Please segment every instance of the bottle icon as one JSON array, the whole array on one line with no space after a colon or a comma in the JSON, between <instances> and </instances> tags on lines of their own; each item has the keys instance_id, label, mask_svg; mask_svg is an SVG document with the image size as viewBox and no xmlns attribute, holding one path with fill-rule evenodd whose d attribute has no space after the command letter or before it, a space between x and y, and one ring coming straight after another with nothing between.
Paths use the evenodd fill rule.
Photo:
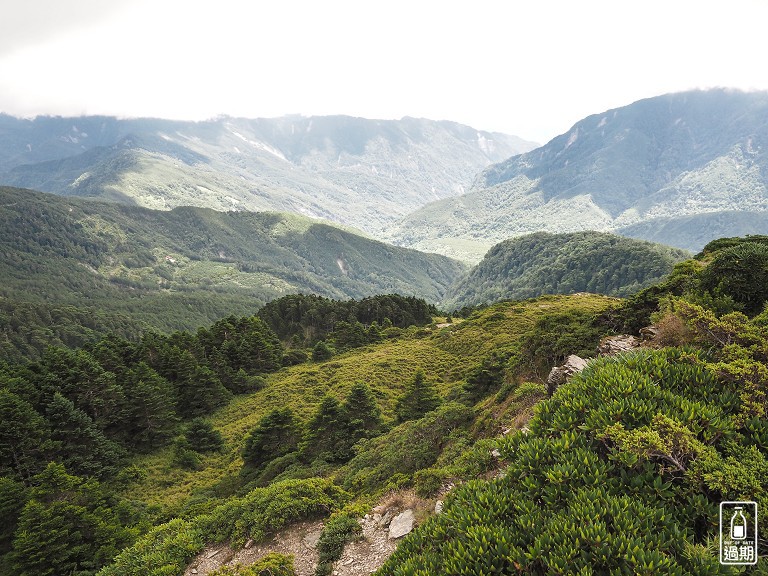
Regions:
<instances>
[{"instance_id":1,"label":"bottle icon","mask_svg":"<svg viewBox=\"0 0 768 576\"><path fill-rule=\"evenodd\" d=\"M731 519L731 538L735 540L744 540L747 536L746 532L747 522L745 517L742 511L742 507L736 507L733 515Z\"/></svg>"}]
</instances>

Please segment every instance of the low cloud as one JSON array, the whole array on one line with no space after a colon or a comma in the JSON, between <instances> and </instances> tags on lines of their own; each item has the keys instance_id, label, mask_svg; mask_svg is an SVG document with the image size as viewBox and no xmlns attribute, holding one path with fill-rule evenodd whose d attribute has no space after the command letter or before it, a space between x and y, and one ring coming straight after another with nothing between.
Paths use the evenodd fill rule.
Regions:
<instances>
[{"instance_id":1,"label":"low cloud","mask_svg":"<svg viewBox=\"0 0 768 576\"><path fill-rule=\"evenodd\" d=\"M76 32L79 28L92 25L132 4L131 0L26 0L22 2L12 2L4 6L0 20L0 57L23 48L43 42L64 34Z\"/></svg>"}]
</instances>

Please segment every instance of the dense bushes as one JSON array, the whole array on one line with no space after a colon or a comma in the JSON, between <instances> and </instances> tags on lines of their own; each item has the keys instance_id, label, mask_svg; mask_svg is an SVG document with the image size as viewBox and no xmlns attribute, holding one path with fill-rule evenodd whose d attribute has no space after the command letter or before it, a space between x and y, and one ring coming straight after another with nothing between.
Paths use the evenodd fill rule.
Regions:
<instances>
[{"instance_id":1,"label":"dense bushes","mask_svg":"<svg viewBox=\"0 0 768 576\"><path fill-rule=\"evenodd\" d=\"M468 428L475 413L465 405L449 401L420 419L405 422L383 435L361 443L358 448L356 456L340 471L339 478L345 488L357 491L374 491L385 487L390 480L398 475L410 475L435 463L443 449L451 440L451 433L457 429Z\"/></svg>"},{"instance_id":2,"label":"dense bushes","mask_svg":"<svg viewBox=\"0 0 768 576\"><path fill-rule=\"evenodd\" d=\"M587 573L593 571L650 574L718 573L717 557L708 550L708 543L717 529L718 501L729 499L755 499L764 504L768 489L764 474L766 445L755 444L754 431L741 423L746 400L742 395L743 380L718 377L718 370L693 349L649 351L596 360L551 398L539 405L528 434L520 433L500 440L498 447L508 464L504 477L488 482L475 481L453 490L442 515L427 522L403 543L378 574L388 574ZM738 482L746 476L732 475L733 463L738 462L751 471L742 471L752 482Z\"/></svg>"},{"instance_id":3,"label":"dense bushes","mask_svg":"<svg viewBox=\"0 0 768 576\"><path fill-rule=\"evenodd\" d=\"M279 482L266 488L257 488L241 498L232 498L212 511L210 515L198 516L191 520L175 519L154 529L140 539L131 547L120 553L111 565L99 572L99 576L161 576L181 574L188 561L203 548L206 542L231 542L236 546L242 546L248 538L259 540L288 524L302 519L324 516L340 508L348 500L348 495L328 480L320 479ZM280 561L282 569L288 569L284 562Z\"/></svg>"}]
</instances>

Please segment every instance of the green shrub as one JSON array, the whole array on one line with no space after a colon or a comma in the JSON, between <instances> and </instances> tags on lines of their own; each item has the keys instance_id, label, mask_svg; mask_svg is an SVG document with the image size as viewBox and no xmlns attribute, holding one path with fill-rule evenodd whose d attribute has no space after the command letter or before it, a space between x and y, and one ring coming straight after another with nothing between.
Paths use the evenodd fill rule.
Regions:
<instances>
[{"instance_id":1,"label":"green shrub","mask_svg":"<svg viewBox=\"0 0 768 576\"><path fill-rule=\"evenodd\" d=\"M745 313L752 315L759 313L768 299L768 245L761 243L748 241L718 251L711 262L707 265L702 273L702 286L714 294L721 294L730 297L742 306Z\"/></svg>"},{"instance_id":2,"label":"green shrub","mask_svg":"<svg viewBox=\"0 0 768 576\"><path fill-rule=\"evenodd\" d=\"M373 491L384 488L395 474L401 474L406 480L416 471L432 466L436 461L445 447L449 445L451 433L458 429L469 429L474 413L472 409L460 403L448 402L418 420L405 422L383 435L360 443L357 454L339 473L339 477L346 489Z\"/></svg>"},{"instance_id":3,"label":"green shrub","mask_svg":"<svg viewBox=\"0 0 768 576\"><path fill-rule=\"evenodd\" d=\"M283 366L292 366L304 363L308 361L309 357L306 351L299 349L290 349L283 354L282 363Z\"/></svg>"},{"instance_id":4,"label":"green shrub","mask_svg":"<svg viewBox=\"0 0 768 576\"><path fill-rule=\"evenodd\" d=\"M98 576L179 576L187 562L204 548L204 541L199 530L194 523L179 519L174 519L167 523L154 528L130 547L122 551L110 565L100 571Z\"/></svg>"},{"instance_id":5,"label":"green shrub","mask_svg":"<svg viewBox=\"0 0 768 576\"><path fill-rule=\"evenodd\" d=\"M200 517L197 523L208 541L220 542L231 541L235 546L240 546L248 539L259 540L289 523L302 519L327 515L341 506L347 499L347 494L328 479L313 478L306 480L289 480L273 484L265 488L256 488L242 498L231 498L212 512L210 516Z\"/></svg>"},{"instance_id":6,"label":"green shrub","mask_svg":"<svg viewBox=\"0 0 768 576\"><path fill-rule=\"evenodd\" d=\"M441 469L430 468L417 471L414 475L414 485L417 496L424 498L429 498L435 495L441 488L446 476L445 471Z\"/></svg>"},{"instance_id":7,"label":"green shrub","mask_svg":"<svg viewBox=\"0 0 768 576\"><path fill-rule=\"evenodd\" d=\"M539 403L528 434L517 433L495 441L508 466L503 477L488 481L473 480L454 489L448 496L444 513L425 522L400 545L377 574L405 576L428 574L565 574L610 573L654 574L721 573L716 555L705 550L716 534L718 501L749 496L765 501L767 464L763 451L741 445L749 440L738 424L744 398L739 396L740 382L718 379L718 372L691 348L657 351L646 350L610 358L597 359L549 398ZM752 424L753 435L768 438L768 430Z\"/></svg>"},{"instance_id":8,"label":"green shrub","mask_svg":"<svg viewBox=\"0 0 768 576\"><path fill-rule=\"evenodd\" d=\"M341 557L346 543L359 536L362 532L360 525L355 517L344 514L340 514L331 518L325 525L317 545L318 556L318 565L314 576L326 576L332 572L332 564Z\"/></svg>"},{"instance_id":9,"label":"green shrub","mask_svg":"<svg viewBox=\"0 0 768 576\"><path fill-rule=\"evenodd\" d=\"M234 567L225 566L213 572L209 573L209 576L297 576L294 568L293 557L275 553L269 553L250 566L246 566L238 565Z\"/></svg>"},{"instance_id":10,"label":"green shrub","mask_svg":"<svg viewBox=\"0 0 768 576\"><path fill-rule=\"evenodd\" d=\"M190 520L175 519L152 530L118 555L113 563L99 572L99 576L178 576L192 557L204 548L205 543L230 541L234 546L242 546L248 538L259 540L291 523L304 519L327 515L341 508L348 499L348 494L326 479L313 478L308 480L295 480L276 483L266 488L257 488L240 498L233 497L207 515L198 516Z\"/></svg>"}]
</instances>

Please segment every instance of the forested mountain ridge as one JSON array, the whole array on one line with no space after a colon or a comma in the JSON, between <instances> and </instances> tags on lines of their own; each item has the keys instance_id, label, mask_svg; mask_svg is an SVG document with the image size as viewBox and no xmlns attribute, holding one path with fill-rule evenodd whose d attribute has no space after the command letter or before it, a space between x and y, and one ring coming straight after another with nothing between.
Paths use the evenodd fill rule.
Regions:
<instances>
[{"instance_id":1,"label":"forested mountain ridge","mask_svg":"<svg viewBox=\"0 0 768 576\"><path fill-rule=\"evenodd\" d=\"M768 93L712 90L671 94L648 99L588 117L540 148L510 158L483 170L467 195L436 201L412 213L390 230L387 236L396 243L476 261L491 244L510 237L540 231L557 233L586 230L609 231L695 251L716 237L768 233Z\"/></svg>"},{"instance_id":2,"label":"forested mountain ridge","mask_svg":"<svg viewBox=\"0 0 768 576\"><path fill-rule=\"evenodd\" d=\"M297 213L351 225L371 233L429 201L464 193L480 169L513 154L532 149L534 145L514 136L480 131L459 124L411 118L396 120L370 120L345 116L298 117L294 116L270 119L221 118L203 122L187 122L152 119L119 119L111 117L39 117L29 121L0 114L0 183L61 194L114 200L156 209L195 206L224 210L280 211Z\"/></svg>"},{"instance_id":3,"label":"forested mountain ridge","mask_svg":"<svg viewBox=\"0 0 768 576\"><path fill-rule=\"evenodd\" d=\"M274 213L222 212L197 208L180 208L169 211L154 211L139 207L64 198L25 190L0 187L0 274L3 279L0 323L9 354L18 345L40 351L47 343L83 344L88 335L71 328L92 314L95 322L85 328L96 331L125 322L124 336L135 334L141 326L160 330L193 329L226 315L252 313L267 301L288 293L311 292L331 298L363 297L385 292L419 296L436 303L453 280L464 270L464 265L441 256L425 254L380 243L343 229L300 216ZM50 331L62 314L76 321L64 329L73 339L69 342Z\"/></svg>"},{"instance_id":4,"label":"forested mountain ridge","mask_svg":"<svg viewBox=\"0 0 768 576\"><path fill-rule=\"evenodd\" d=\"M672 269L674 264L690 257L690 253L658 244L597 232L579 232L559 234L541 232L507 240L492 247L481 262L451 286L443 301L443 308L450 309L491 303L504 299L523 299L546 294L565 294L579 292L587 292L618 296L627 296L663 279Z\"/></svg>"}]
</instances>

